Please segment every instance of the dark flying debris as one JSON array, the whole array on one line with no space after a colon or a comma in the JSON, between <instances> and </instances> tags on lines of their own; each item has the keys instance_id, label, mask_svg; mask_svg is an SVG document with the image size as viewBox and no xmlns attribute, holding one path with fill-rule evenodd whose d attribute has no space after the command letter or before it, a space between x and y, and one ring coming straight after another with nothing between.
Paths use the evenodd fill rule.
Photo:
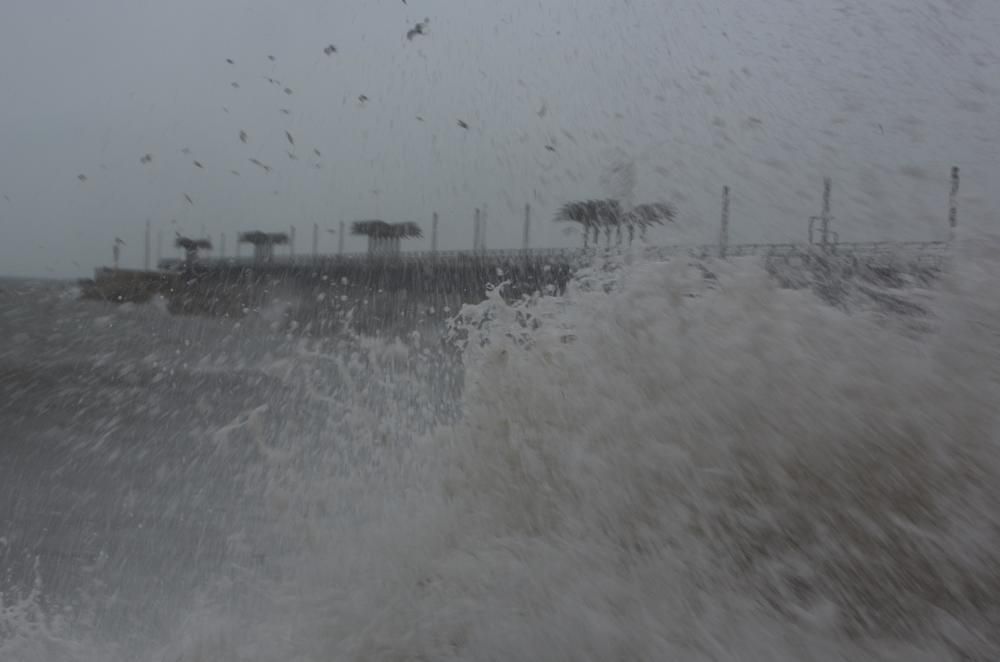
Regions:
<instances>
[{"instance_id":1,"label":"dark flying debris","mask_svg":"<svg viewBox=\"0 0 1000 662\"><path fill-rule=\"evenodd\" d=\"M289 143L293 146L296 144L292 135L289 131L286 130L285 133L287 139Z\"/></svg>"},{"instance_id":2,"label":"dark flying debris","mask_svg":"<svg viewBox=\"0 0 1000 662\"><path fill-rule=\"evenodd\" d=\"M547 112L547 106L545 102L543 102L540 108L537 112L537 114L540 118L544 118Z\"/></svg>"},{"instance_id":3,"label":"dark flying debris","mask_svg":"<svg viewBox=\"0 0 1000 662\"><path fill-rule=\"evenodd\" d=\"M413 38L418 35L426 35L425 30L429 22L429 18L425 18L423 22L416 23L414 27L408 31L406 35L407 39L412 41Z\"/></svg>"},{"instance_id":4,"label":"dark flying debris","mask_svg":"<svg viewBox=\"0 0 1000 662\"><path fill-rule=\"evenodd\" d=\"M249 161L255 165L261 168L266 172L270 172L271 167L261 162L255 158L250 158Z\"/></svg>"},{"instance_id":5,"label":"dark flying debris","mask_svg":"<svg viewBox=\"0 0 1000 662\"><path fill-rule=\"evenodd\" d=\"M231 83L231 85L234 89L238 89L240 87L239 83L234 81L234 82Z\"/></svg>"},{"instance_id":6,"label":"dark flying debris","mask_svg":"<svg viewBox=\"0 0 1000 662\"><path fill-rule=\"evenodd\" d=\"M296 156L295 153L291 151L286 152L291 160L298 160L297 154Z\"/></svg>"},{"instance_id":7,"label":"dark flying debris","mask_svg":"<svg viewBox=\"0 0 1000 662\"><path fill-rule=\"evenodd\" d=\"M552 145L545 145L545 149L549 151L554 152L556 151L556 148Z\"/></svg>"},{"instance_id":8,"label":"dark flying debris","mask_svg":"<svg viewBox=\"0 0 1000 662\"><path fill-rule=\"evenodd\" d=\"M196 167L201 168L205 167L203 165L203 164L196 160L194 160L193 163Z\"/></svg>"},{"instance_id":9,"label":"dark flying debris","mask_svg":"<svg viewBox=\"0 0 1000 662\"><path fill-rule=\"evenodd\" d=\"M358 96L358 101L363 104L369 100L369 99L366 95L362 94Z\"/></svg>"},{"instance_id":10,"label":"dark flying debris","mask_svg":"<svg viewBox=\"0 0 1000 662\"><path fill-rule=\"evenodd\" d=\"M276 60L276 57L272 55L267 55L268 59L273 62Z\"/></svg>"},{"instance_id":11,"label":"dark flying debris","mask_svg":"<svg viewBox=\"0 0 1000 662\"><path fill-rule=\"evenodd\" d=\"M313 150L314 154L318 157L321 157L321 152L317 149L314 148Z\"/></svg>"},{"instance_id":12,"label":"dark flying debris","mask_svg":"<svg viewBox=\"0 0 1000 662\"><path fill-rule=\"evenodd\" d=\"M115 237L114 242L117 245L127 245L125 241L118 237Z\"/></svg>"},{"instance_id":13,"label":"dark flying debris","mask_svg":"<svg viewBox=\"0 0 1000 662\"><path fill-rule=\"evenodd\" d=\"M457 122L458 126L464 129L469 129L469 125L464 121L460 119Z\"/></svg>"},{"instance_id":14,"label":"dark flying debris","mask_svg":"<svg viewBox=\"0 0 1000 662\"><path fill-rule=\"evenodd\" d=\"M285 108L280 109L280 111L284 114L288 115L290 114L290 110Z\"/></svg>"},{"instance_id":15,"label":"dark flying debris","mask_svg":"<svg viewBox=\"0 0 1000 662\"><path fill-rule=\"evenodd\" d=\"M184 155L190 154L191 150L189 148L185 147L180 150L182 154L186 154Z\"/></svg>"},{"instance_id":16,"label":"dark flying debris","mask_svg":"<svg viewBox=\"0 0 1000 662\"><path fill-rule=\"evenodd\" d=\"M246 143L248 142L248 135L246 131L244 130L240 130L239 135L241 142Z\"/></svg>"},{"instance_id":17,"label":"dark flying debris","mask_svg":"<svg viewBox=\"0 0 1000 662\"><path fill-rule=\"evenodd\" d=\"M192 199L189 195L185 193L184 196L184 197L188 203L189 203L192 205L194 204Z\"/></svg>"},{"instance_id":18,"label":"dark flying debris","mask_svg":"<svg viewBox=\"0 0 1000 662\"><path fill-rule=\"evenodd\" d=\"M234 60L230 58L226 58L226 62L232 65L233 63L234 65Z\"/></svg>"},{"instance_id":19,"label":"dark flying debris","mask_svg":"<svg viewBox=\"0 0 1000 662\"><path fill-rule=\"evenodd\" d=\"M140 163L144 164L148 164L152 162L153 159L151 154L147 153L140 158Z\"/></svg>"},{"instance_id":20,"label":"dark flying debris","mask_svg":"<svg viewBox=\"0 0 1000 662\"><path fill-rule=\"evenodd\" d=\"M239 171L235 170L230 170L231 174L238 176L240 175Z\"/></svg>"},{"instance_id":21,"label":"dark flying debris","mask_svg":"<svg viewBox=\"0 0 1000 662\"><path fill-rule=\"evenodd\" d=\"M424 120L424 118L423 117L418 115L416 118L417 120L423 122Z\"/></svg>"},{"instance_id":22,"label":"dark flying debris","mask_svg":"<svg viewBox=\"0 0 1000 662\"><path fill-rule=\"evenodd\" d=\"M336 47L332 44L330 44L324 48L323 51L328 57L338 52Z\"/></svg>"},{"instance_id":23,"label":"dark flying debris","mask_svg":"<svg viewBox=\"0 0 1000 662\"><path fill-rule=\"evenodd\" d=\"M79 174L77 177L79 181L83 182L87 181L87 176L84 174Z\"/></svg>"},{"instance_id":24,"label":"dark flying debris","mask_svg":"<svg viewBox=\"0 0 1000 662\"><path fill-rule=\"evenodd\" d=\"M293 94L293 90L291 88L287 87L285 88L284 89L284 93L288 95L292 95Z\"/></svg>"}]
</instances>

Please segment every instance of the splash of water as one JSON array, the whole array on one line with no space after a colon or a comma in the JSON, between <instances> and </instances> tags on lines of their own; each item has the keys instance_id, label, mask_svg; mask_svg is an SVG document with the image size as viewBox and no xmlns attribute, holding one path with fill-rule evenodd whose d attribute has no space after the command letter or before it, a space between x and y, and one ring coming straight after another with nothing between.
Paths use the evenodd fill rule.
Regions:
<instances>
[{"instance_id":1,"label":"splash of water","mask_svg":"<svg viewBox=\"0 0 1000 662\"><path fill-rule=\"evenodd\" d=\"M994 405L1000 400L1000 306L992 289L1000 276L996 242L978 240L959 249L951 273L928 305L934 322L919 333L905 333L872 314L829 307L808 290L779 290L758 265L711 263L712 278L685 262L617 264L583 273L564 298L540 296L508 305L496 292L481 305L464 309L454 329L464 344L460 417L446 416L426 388L441 357L419 343L355 342L323 352L303 344L299 356L272 368L324 415L275 436L264 426L238 428L262 453L244 469L267 493L267 527L247 535L270 552L265 571L231 577L211 590L168 645L147 659L220 660L635 660L894 660L997 659L1000 654L1000 431Z\"/></svg>"}]
</instances>

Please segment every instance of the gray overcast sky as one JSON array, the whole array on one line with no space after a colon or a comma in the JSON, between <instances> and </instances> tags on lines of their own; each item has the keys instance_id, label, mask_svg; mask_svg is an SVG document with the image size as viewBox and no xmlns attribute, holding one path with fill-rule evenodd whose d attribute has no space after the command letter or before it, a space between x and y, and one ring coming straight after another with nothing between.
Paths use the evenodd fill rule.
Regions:
<instances>
[{"instance_id":1,"label":"gray overcast sky","mask_svg":"<svg viewBox=\"0 0 1000 662\"><path fill-rule=\"evenodd\" d=\"M124 238L123 266L141 266L144 221L149 217L170 244L173 232L226 234L230 255L237 230L298 228L297 250L308 250L314 221L324 229L360 217L419 221L428 230L432 211L441 212L441 248L470 247L474 206L487 208L489 247L519 246L523 203L535 206L534 246L576 244L549 220L563 200L605 195L600 174L618 158L634 159L638 171L637 200L671 199L681 211L678 227L657 231L656 241L711 241L717 233L720 187L732 186L734 241L803 239L807 217L819 211L822 175L833 176L835 225L843 240L943 238L950 165L963 167L961 222L986 226L1000 223L1000 3L995 0L462 0L169 0L5 0L0 35L0 229L0 274L77 276L110 262L113 237ZM429 16L428 34L408 41L406 31ZM323 232L321 250L334 252L337 238ZM269 174L248 161L252 157L273 167ZM328 58L322 49L332 42L340 52ZM348 250L362 249L361 240L348 238Z\"/></svg>"}]
</instances>

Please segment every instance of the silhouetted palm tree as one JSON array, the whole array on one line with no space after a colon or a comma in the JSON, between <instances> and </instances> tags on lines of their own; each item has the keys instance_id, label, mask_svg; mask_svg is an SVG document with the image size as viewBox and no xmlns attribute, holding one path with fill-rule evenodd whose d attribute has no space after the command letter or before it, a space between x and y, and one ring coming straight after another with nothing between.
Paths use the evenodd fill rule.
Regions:
<instances>
[{"instance_id":1,"label":"silhouetted palm tree","mask_svg":"<svg viewBox=\"0 0 1000 662\"><path fill-rule=\"evenodd\" d=\"M674 220L676 213L673 207L667 203L647 203L638 205L631 210L625 211L617 199L599 199L565 203L557 212L554 220L578 223L583 230L584 248L588 248L592 239L595 246L599 244L600 232L604 232L606 244L610 248L612 234L616 234L617 244L621 244L623 240L623 230L627 230L630 245L634 240L636 228L640 230L641 238L645 241L646 231L651 225L661 225Z\"/></svg>"},{"instance_id":2,"label":"silhouetted palm tree","mask_svg":"<svg viewBox=\"0 0 1000 662\"><path fill-rule=\"evenodd\" d=\"M206 238L200 238L196 239L187 237L177 234L174 246L185 251L185 264L189 267L197 260L198 250L212 250L212 244L210 240Z\"/></svg>"},{"instance_id":3,"label":"silhouetted palm tree","mask_svg":"<svg viewBox=\"0 0 1000 662\"><path fill-rule=\"evenodd\" d=\"M590 216L585 202L568 202L561 206L555 216L554 220L558 222L571 222L579 224L582 230L584 245L585 249L589 248L590 236Z\"/></svg>"},{"instance_id":4,"label":"silhouetted palm tree","mask_svg":"<svg viewBox=\"0 0 1000 662\"><path fill-rule=\"evenodd\" d=\"M289 243L289 236L285 233L267 233L260 231L250 231L252 232L241 233L238 237L238 243L249 243L253 245L254 249L254 257L257 262L269 262L273 257L273 247L277 245L284 245Z\"/></svg>"},{"instance_id":5,"label":"silhouetted palm tree","mask_svg":"<svg viewBox=\"0 0 1000 662\"><path fill-rule=\"evenodd\" d=\"M631 244L634 238L635 227L639 227L641 239L645 242L647 229L653 225L662 225L668 222L673 222L676 217L676 210L670 203L646 203L638 205L628 212L629 244Z\"/></svg>"},{"instance_id":6,"label":"silhouetted palm tree","mask_svg":"<svg viewBox=\"0 0 1000 662\"><path fill-rule=\"evenodd\" d=\"M414 222L389 223L381 220L373 219L352 222L351 234L357 236L366 236L368 240L368 253L372 255L399 255L402 239L419 238L423 236L422 230L419 225Z\"/></svg>"}]
</instances>

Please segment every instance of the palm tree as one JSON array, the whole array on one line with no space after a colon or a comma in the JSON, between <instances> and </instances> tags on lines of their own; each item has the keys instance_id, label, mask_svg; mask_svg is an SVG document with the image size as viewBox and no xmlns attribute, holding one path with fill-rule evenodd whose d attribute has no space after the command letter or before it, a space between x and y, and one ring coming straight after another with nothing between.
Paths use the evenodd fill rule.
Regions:
<instances>
[{"instance_id":1,"label":"palm tree","mask_svg":"<svg viewBox=\"0 0 1000 662\"><path fill-rule=\"evenodd\" d=\"M630 245L634 241L636 228L640 229L641 238L645 241L647 229L653 225L661 225L676 218L676 212L673 206L668 203L647 203L641 204L627 211L623 210L621 203L615 199L592 199L565 203L557 212L554 220L558 222L565 221L578 223L583 230L584 248L588 248L592 239L595 246L599 244L600 233L603 229L607 247L611 246L612 233L616 233L617 245L623 243L623 229L627 230Z\"/></svg>"},{"instance_id":2,"label":"palm tree","mask_svg":"<svg viewBox=\"0 0 1000 662\"><path fill-rule=\"evenodd\" d=\"M586 203L582 202L567 202L558 210L554 219L557 222L571 222L579 224L582 230L584 245L584 249L589 248L591 226L590 225L590 217Z\"/></svg>"},{"instance_id":3,"label":"palm tree","mask_svg":"<svg viewBox=\"0 0 1000 662\"><path fill-rule=\"evenodd\" d=\"M212 250L212 244L210 240L206 238L195 239L177 234L174 246L185 251L185 264L189 269L197 259L199 250Z\"/></svg>"},{"instance_id":4,"label":"palm tree","mask_svg":"<svg viewBox=\"0 0 1000 662\"><path fill-rule=\"evenodd\" d=\"M584 249L588 248L592 237L595 246L599 244L600 231L604 230L608 245L610 245L611 231L618 227L619 235L622 216L620 203L615 199L593 200L577 201L566 203L559 209L555 217L555 221L566 221L578 223L582 227L584 240Z\"/></svg>"},{"instance_id":5,"label":"palm tree","mask_svg":"<svg viewBox=\"0 0 1000 662\"><path fill-rule=\"evenodd\" d=\"M356 221L351 225L351 234L357 236L366 236L368 240L368 255L399 255L402 239L419 238L423 236L422 230L419 225L411 221L396 223L390 223L376 219Z\"/></svg>"},{"instance_id":6,"label":"palm tree","mask_svg":"<svg viewBox=\"0 0 1000 662\"><path fill-rule=\"evenodd\" d=\"M627 223L629 234L629 243L631 244L634 238L635 227L639 226L641 239L645 242L647 229L653 225L662 225L667 222L673 222L676 217L676 209L669 203L657 202L659 203L646 203L635 206L627 215Z\"/></svg>"},{"instance_id":7,"label":"palm tree","mask_svg":"<svg viewBox=\"0 0 1000 662\"><path fill-rule=\"evenodd\" d=\"M253 245L254 249L254 259L258 262L270 262L273 257L273 246L289 244L289 236L285 233L267 233L260 231L250 231L252 232L241 233L238 237L238 243L249 243Z\"/></svg>"}]
</instances>

